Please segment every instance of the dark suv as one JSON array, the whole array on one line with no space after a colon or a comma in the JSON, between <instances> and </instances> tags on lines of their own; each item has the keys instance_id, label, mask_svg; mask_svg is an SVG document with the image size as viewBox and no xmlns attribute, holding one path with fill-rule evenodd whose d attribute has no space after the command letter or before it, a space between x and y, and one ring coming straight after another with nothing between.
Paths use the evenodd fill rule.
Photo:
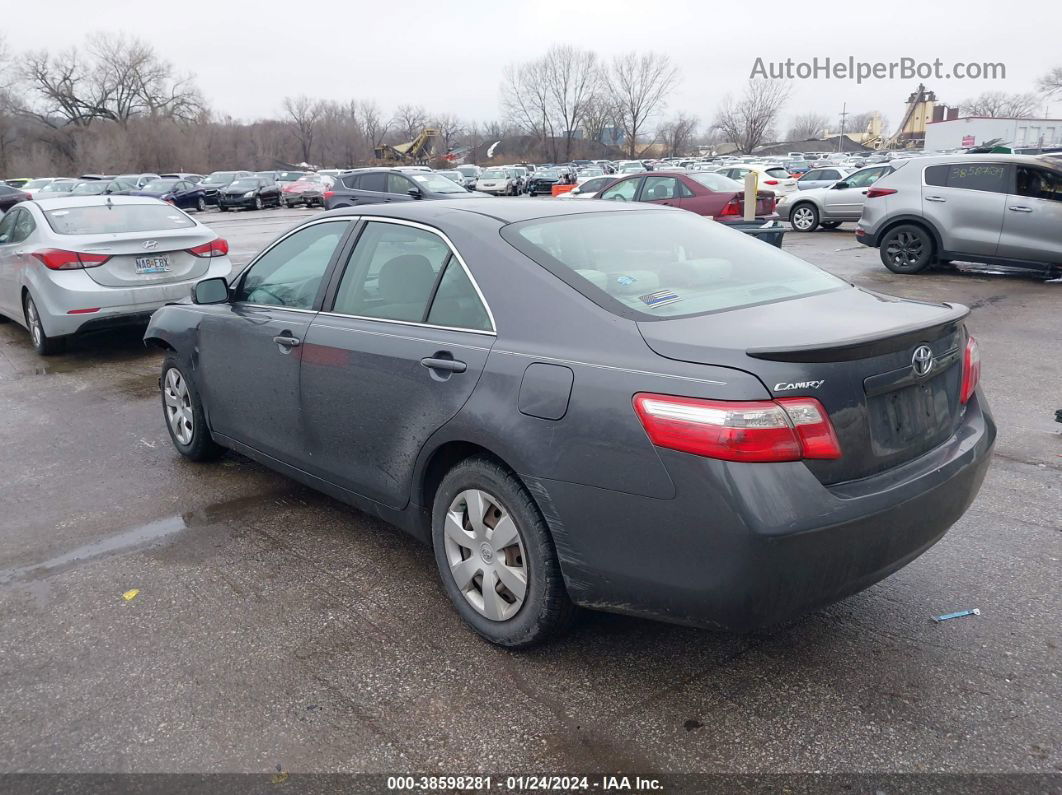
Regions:
<instances>
[{"instance_id":1,"label":"dark suv","mask_svg":"<svg viewBox=\"0 0 1062 795\"><path fill-rule=\"evenodd\" d=\"M325 207L329 210L360 205L428 199L488 198L486 194L471 192L444 176L428 171L414 171L402 172L387 168L360 170L338 177L333 188L325 193Z\"/></svg>"}]
</instances>

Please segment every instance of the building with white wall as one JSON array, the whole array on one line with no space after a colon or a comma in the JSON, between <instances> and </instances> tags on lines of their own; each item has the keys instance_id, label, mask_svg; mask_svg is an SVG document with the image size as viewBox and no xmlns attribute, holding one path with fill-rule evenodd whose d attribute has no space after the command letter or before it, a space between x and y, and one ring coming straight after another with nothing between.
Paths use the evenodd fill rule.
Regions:
<instances>
[{"instance_id":1,"label":"building with white wall","mask_svg":"<svg viewBox=\"0 0 1062 795\"><path fill-rule=\"evenodd\" d=\"M1045 148L1062 146L1062 119L1021 119L1005 118L966 117L932 122L925 127L925 151L935 151L980 146L992 140L999 139L1001 144L1016 150L1024 148Z\"/></svg>"}]
</instances>

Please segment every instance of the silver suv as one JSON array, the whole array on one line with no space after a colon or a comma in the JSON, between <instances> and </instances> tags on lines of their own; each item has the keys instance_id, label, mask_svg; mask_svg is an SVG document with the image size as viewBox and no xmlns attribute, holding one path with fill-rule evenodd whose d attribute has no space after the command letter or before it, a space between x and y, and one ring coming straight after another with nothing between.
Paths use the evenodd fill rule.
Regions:
<instances>
[{"instance_id":1,"label":"silver suv","mask_svg":"<svg viewBox=\"0 0 1062 795\"><path fill-rule=\"evenodd\" d=\"M1062 165L1047 158L1037 156L960 154L947 156L927 157L894 163L896 170L870 188L856 232L858 241L879 249L883 264L895 273L919 273L935 262L957 260L1006 265L1050 273L1062 264Z\"/></svg>"}]
</instances>

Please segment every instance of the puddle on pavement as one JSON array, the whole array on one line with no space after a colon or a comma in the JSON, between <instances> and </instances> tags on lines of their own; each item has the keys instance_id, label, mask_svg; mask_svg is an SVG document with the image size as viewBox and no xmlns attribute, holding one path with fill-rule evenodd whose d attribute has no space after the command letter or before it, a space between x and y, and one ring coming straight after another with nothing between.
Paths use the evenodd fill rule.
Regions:
<instances>
[{"instance_id":1,"label":"puddle on pavement","mask_svg":"<svg viewBox=\"0 0 1062 795\"><path fill-rule=\"evenodd\" d=\"M292 489L232 499L186 513L167 517L134 527L91 543L83 545L42 562L0 570L0 587L20 586L29 587L39 601L47 591L39 586L27 586L86 562L125 553L142 550L172 542L182 531L210 526L280 499L292 493Z\"/></svg>"}]
</instances>

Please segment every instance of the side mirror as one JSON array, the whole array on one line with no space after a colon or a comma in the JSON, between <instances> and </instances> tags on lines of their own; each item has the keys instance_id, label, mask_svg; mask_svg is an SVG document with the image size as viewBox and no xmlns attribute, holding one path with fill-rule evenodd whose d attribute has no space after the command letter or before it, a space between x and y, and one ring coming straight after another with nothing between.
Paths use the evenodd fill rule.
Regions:
<instances>
[{"instance_id":1,"label":"side mirror","mask_svg":"<svg viewBox=\"0 0 1062 795\"><path fill-rule=\"evenodd\" d=\"M420 199L422 196L422 191L418 188L412 188L407 191L409 195L415 199Z\"/></svg>"},{"instance_id":2,"label":"side mirror","mask_svg":"<svg viewBox=\"0 0 1062 795\"><path fill-rule=\"evenodd\" d=\"M192 299L194 304L212 304L227 303L229 299L229 285L224 277L215 277L202 280L194 285L192 292Z\"/></svg>"},{"instance_id":3,"label":"side mirror","mask_svg":"<svg viewBox=\"0 0 1062 795\"><path fill-rule=\"evenodd\" d=\"M841 180L834 184L833 189L846 189L850 187L847 181Z\"/></svg>"}]
</instances>

